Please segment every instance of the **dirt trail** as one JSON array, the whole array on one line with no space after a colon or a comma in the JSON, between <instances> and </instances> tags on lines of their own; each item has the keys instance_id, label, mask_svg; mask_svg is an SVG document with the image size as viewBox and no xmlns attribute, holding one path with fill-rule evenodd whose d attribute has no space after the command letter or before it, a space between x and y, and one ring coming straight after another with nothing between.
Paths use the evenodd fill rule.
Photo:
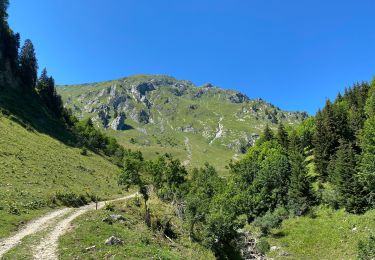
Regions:
<instances>
[{"instance_id":1,"label":"dirt trail","mask_svg":"<svg viewBox=\"0 0 375 260\"><path fill-rule=\"evenodd\" d=\"M12 236L8 238L6 238L0 242L0 258L7 252L11 249L19 244L23 238L27 236L35 233L44 229L48 227L49 225L53 220L70 212L72 209L68 208L64 208L48 213L48 214L30 222L23 228L15 234Z\"/></svg>"},{"instance_id":2,"label":"dirt trail","mask_svg":"<svg viewBox=\"0 0 375 260\"><path fill-rule=\"evenodd\" d=\"M57 249L58 247L58 240L60 236L61 236L69 230L72 221L79 216L91 210L95 210L96 206L94 203L81 207L72 214L60 221L56 225L46 236L42 238L39 244L35 247L34 252L34 259L39 260L49 260L58 259ZM106 203L115 201L124 200L135 197L139 193L135 193L128 196L113 200L98 203L98 210L104 207Z\"/></svg>"},{"instance_id":3,"label":"dirt trail","mask_svg":"<svg viewBox=\"0 0 375 260\"><path fill-rule=\"evenodd\" d=\"M64 219L57 223L55 227L51 232L47 234L47 238L44 238L38 246L35 251L35 259L57 259L56 253L57 245L57 241L59 237L66 232L70 225L70 222L80 215L90 210L95 210L95 203L81 207L77 209L69 208L64 208L57 210L51 212L37 219L30 222L23 228L11 237L4 239L0 241L0 259L10 250L18 245L25 237L36 233L45 229L50 226L53 222L55 220L66 215ZM98 209L105 207L105 203L112 202L120 200L125 200L136 196L139 193L134 193L134 194L124 197L113 200L101 202L98 203ZM43 255L43 252L46 252L46 255ZM68 213L75 212L72 214Z\"/></svg>"}]
</instances>

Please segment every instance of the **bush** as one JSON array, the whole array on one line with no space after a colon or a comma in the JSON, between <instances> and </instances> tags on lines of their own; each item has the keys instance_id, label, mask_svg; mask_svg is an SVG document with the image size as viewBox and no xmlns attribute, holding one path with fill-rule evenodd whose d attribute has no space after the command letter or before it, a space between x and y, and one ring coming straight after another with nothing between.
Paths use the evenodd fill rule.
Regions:
<instances>
[{"instance_id":1,"label":"bush","mask_svg":"<svg viewBox=\"0 0 375 260\"><path fill-rule=\"evenodd\" d=\"M365 241L360 241L358 244L358 251L357 255L358 259L363 260L370 260L375 259L375 237L374 235L370 235L370 237Z\"/></svg>"},{"instance_id":2,"label":"bush","mask_svg":"<svg viewBox=\"0 0 375 260\"><path fill-rule=\"evenodd\" d=\"M85 148L84 146L81 150L80 154L86 156L88 153L86 146Z\"/></svg>"},{"instance_id":3,"label":"bush","mask_svg":"<svg viewBox=\"0 0 375 260\"><path fill-rule=\"evenodd\" d=\"M274 210L276 211L271 212L267 212L264 216L256 218L253 223L253 225L259 228L262 233L262 235L268 235L271 231L272 228L276 228L280 226L283 220L287 218L288 214L288 213L285 208L278 208Z\"/></svg>"},{"instance_id":4,"label":"bush","mask_svg":"<svg viewBox=\"0 0 375 260\"><path fill-rule=\"evenodd\" d=\"M59 202L63 205L69 207L79 207L88 204L89 201L87 199L84 195L78 195L72 192L67 192L69 193L58 193L55 195L55 199L52 200L58 202Z\"/></svg>"},{"instance_id":5,"label":"bush","mask_svg":"<svg viewBox=\"0 0 375 260\"><path fill-rule=\"evenodd\" d=\"M13 203L9 205L9 209L8 210L9 213L15 215L21 215L21 211L20 210L16 205L16 204Z\"/></svg>"},{"instance_id":6,"label":"bush","mask_svg":"<svg viewBox=\"0 0 375 260\"><path fill-rule=\"evenodd\" d=\"M262 254L263 255L264 255L270 251L270 245L266 239L264 238L262 238L258 240L255 246L256 251Z\"/></svg>"},{"instance_id":7,"label":"bush","mask_svg":"<svg viewBox=\"0 0 375 260\"><path fill-rule=\"evenodd\" d=\"M105 204L105 210L113 212L115 209L115 208L114 204L110 203L106 203L108 204Z\"/></svg>"}]
</instances>

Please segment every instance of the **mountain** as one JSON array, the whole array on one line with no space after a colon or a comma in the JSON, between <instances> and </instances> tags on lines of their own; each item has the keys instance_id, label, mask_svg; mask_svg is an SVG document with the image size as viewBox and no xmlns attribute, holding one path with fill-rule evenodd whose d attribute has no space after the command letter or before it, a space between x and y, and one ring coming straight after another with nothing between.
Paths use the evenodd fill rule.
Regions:
<instances>
[{"instance_id":1,"label":"mountain","mask_svg":"<svg viewBox=\"0 0 375 260\"><path fill-rule=\"evenodd\" d=\"M308 116L303 112L290 112L284 111L275 106L260 99L251 99L238 91L223 89L208 83L198 87L190 81L184 80L178 80L172 77L159 75L136 75L116 80L87 84L57 87L58 92L62 97L66 107L71 108L74 115L81 119L90 117L98 127L102 128L109 134L116 137L118 141L127 147L141 150L147 158L152 158L156 153L167 152L177 156L185 165L194 166L199 166L207 161L223 171L226 164L232 159L236 159L253 144L267 123L274 129L280 121L286 125L294 125L299 123Z\"/></svg>"}]
</instances>

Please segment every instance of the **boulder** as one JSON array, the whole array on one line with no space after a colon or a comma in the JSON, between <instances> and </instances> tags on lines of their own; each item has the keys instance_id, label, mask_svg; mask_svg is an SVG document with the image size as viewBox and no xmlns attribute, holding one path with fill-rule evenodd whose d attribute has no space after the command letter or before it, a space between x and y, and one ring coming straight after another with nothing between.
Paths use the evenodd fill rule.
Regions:
<instances>
[{"instance_id":1,"label":"boulder","mask_svg":"<svg viewBox=\"0 0 375 260\"><path fill-rule=\"evenodd\" d=\"M123 240L120 239L120 238L113 236L109 237L105 242L106 245L121 245L123 244Z\"/></svg>"},{"instance_id":2,"label":"boulder","mask_svg":"<svg viewBox=\"0 0 375 260\"><path fill-rule=\"evenodd\" d=\"M121 215L118 215L114 214L112 215L111 215L102 219L102 222L104 222L111 225L112 223L117 221L119 222L123 222L127 219Z\"/></svg>"},{"instance_id":3,"label":"boulder","mask_svg":"<svg viewBox=\"0 0 375 260\"><path fill-rule=\"evenodd\" d=\"M110 215L110 218L115 221L119 221L122 222L126 220L125 217L124 217L121 215Z\"/></svg>"}]
</instances>

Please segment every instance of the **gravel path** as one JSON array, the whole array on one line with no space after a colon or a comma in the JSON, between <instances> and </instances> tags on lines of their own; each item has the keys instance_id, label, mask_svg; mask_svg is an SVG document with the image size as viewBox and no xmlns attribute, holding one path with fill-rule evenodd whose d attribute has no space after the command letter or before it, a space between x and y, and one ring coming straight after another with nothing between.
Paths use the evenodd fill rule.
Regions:
<instances>
[{"instance_id":1,"label":"gravel path","mask_svg":"<svg viewBox=\"0 0 375 260\"><path fill-rule=\"evenodd\" d=\"M23 238L27 236L35 233L44 229L48 227L51 222L55 219L64 215L73 210L69 208L64 208L48 213L48 214L30 222L23 228L11 237L5 239L0 242L0 259L7 252L20 243Z\"/></svg>"},{"instance_id":2,"label":"gravel path","mask_svg":"<svg viewBox=\"0 0 375 260\"><path fill-rule=\"evenodd\" d=\"M57 218L64 217L62 220L54 224L55 225L39 243L34 249L34 259L41 259L45 260L54 259L58 259L57 255L58 241L59 237L65 233L70 227L72 221L79 216L91 210L95 210L96 206L94 203L75 209L71 208L64 208L53 211L37 219L30 222L23 228L11 237L0 240L0 259L10 250L18 245L25 237L36 233L49 227ZM112 200L100 202L98 204L98 210L104 207L106 203L124 200L137 196L138 192L125 197Z\"/></svg>"},{"instance_id":3,"label":"gravel path","mask_svg":"<svg viewBox=\"0 0 375 260\"><path fill-rule=\"evenodd\" d=\"M68 216L56 224L56 225L45 237L41 239L40 243L35 247L34 252L34 259L39 260L53 260L58 259L57 249L58 249L58 238L67 232L71 226L71 222L76 218L81 215L91 210L95 210L96 206L94 203L78 208L74 213ZM98 209L104 208L105 203L128 199L137 196L137 192L133 194L128 196L113 200L98 203Z\"/></svg>"}]
</instances>

